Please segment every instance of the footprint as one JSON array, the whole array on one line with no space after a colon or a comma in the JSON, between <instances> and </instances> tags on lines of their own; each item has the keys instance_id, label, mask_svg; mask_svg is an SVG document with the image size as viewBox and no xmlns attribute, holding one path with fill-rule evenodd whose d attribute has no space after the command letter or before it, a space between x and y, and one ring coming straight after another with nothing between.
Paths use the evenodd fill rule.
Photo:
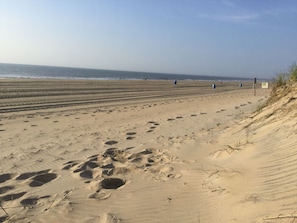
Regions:
<instances>
[{"instance_id":1,"label":"footprint","mask_svg":"<svg viewBox=\"0 0 297 223\"><path fill-rule=\"evenodd\" d=\"M148 148L138 152L133 152L133 147L129 147L121 151L119 148L107 148L104 152L97 154L88 157L86 162L70 161L63 164L65 169L70 169L74 166L74 173L77 173L80 177L84 179L84 183L88 183L92 185L98 185L99 180L99 189L93 194L88 197L90 198L97 199L101 199L103 195L100 194L101 189L116 189L124 185L126 181L118 177L130 174L134 170L152 174L158 178L158 177L177 178L176 174L172 172L174 168L163 164L168 164L168 160L173 159L165 152L152 148ZM48 179L47 182L52 180L57 177L54 175L52 179ZM38 181L42 181L42 183L47 183L43 180L37 180ZM33 181L38 177L34 176ZM32 203L37 202L33 200Z\"/></svg>"},{"instance_id":2,"label":"footprint","mask_svg":"<svg viewBox=\"0 0 297 223\"><path fill-rule=\"evenodd\" d=\"M16 180L24 180L29 178L40 174L44 174L49 172L49 169L45 170L44 170L36 172L29 172L23 173L16 178Z\"/></svg>"},{"instance_id":3,"label":"footprint","mask_svg":"<svg viewBox=\"0 0 297 223\"><path fill-rule=\"evenodd\" d=\"M112 141L114 140L105 142L106 145L113 145L119 143L116 141Z\"/></svg>"},{"instance_id":4,"label":"footprint","mask_svg":"<svg viewBox=\"0 0 297 223\"><path fill-rule=\"evenodd\" d=\"M143 155L151 154L154 152L150 149L147 149L143 151L138 154L145 154Z\"/></svg>"},{"instance_id":5,"label":"footprint","mask_svg":"<svg viewBox=\"0 0 297 223\"><path fill-rule=\"evenodd\" d=\"M111 157L115 155L117 148L110 148L106 150L105 151L102 155L104 157Z\"/></svg>"},{"instance_id":6,"label":"footprint","mask_svg":"<svg viewBox=\"0 0 297 223\"><path fill-rule=\"evenodd\" d=\"M191 117L193 117L198 116L196 114L192 114Z\"/></svg>"},{"instance_id":7,"label":"footprint","mask_svg":"<svg viewBox=\"0 0 297 223\"><path fill-rule=\"evenodd\" d=\"M79 164L79 162L77 161L70 161L62 165L67 165L63 167L62 170L68 170L73 167Z\"/></svg>"},{"instance_id":8,"label":"footprint","mask_svg":"<svg viewBox=\"0 0 297 223\"><path fill-rule=\"evenodd\" d=\"M96 155L93 155L89 157L88 158L90 162L98 161L98 158L99 154L94 154Z\"/></svg>"},{"instance_id":9,"label":"footprint","mask_svg":"<svg viewBox=\"0 0 297 223\"><path fill-rule=\"evenodd\" d=\"M176 119L180 119L184 117L181 116L177 116Z\"/></svg>"},{"instance_id":10,"label":"footprint","mask_svg":"<svg viewBox=\"0 0 297 223\"><path fill-rule=\"evenodd\" d=\"M108 164L101 166L101 168L106 169L110 169L114 168L114 166L111 162L110 164Z\"/></svg>"},{"instance_id":11,"label":"footprint","mask_svg":"<svg viewBox=\"0 0 297 223\"><path fill-rule=\"evenodd\" d=\"M0 175L0 183L6 182L6 181L11 179L12 175L13 174L4 174Z\"/></svg>"},{"instance_id":12,"label":"footprint","mask_svg":"<svg viewBox=\"0 0 297 223\"><path fill-rule=\"evenodd\" d=\"M3 194L10 190L14 189L16 187L12 186L3 186L5 187L0 187L0 194Z\"/></svg>"},{"instance_id":13,"label":"footprint","mask_svg":"<svg viewBox=\"0 0 297 223\"><path fill-rule=\"evenodd\" d=\"M38 200L48 198L50 198L50 195L46 195L48 196L44 196L37 198L39 197L33 197L21 200L20 202L21 204L24 208L29 207L27 208L32 208L32 206L35 206L38 202Z\"/></svg>"},{"instance_id":14,"label":"footprint","mask_svg":"<svg viewBox=\"0 0 297 223\"><path fill-rule=\"evenodd\" d=\"M27 198L29 199L25 199L20 202L22 205L22 206L26 207L30 207L36 205L38 201L38 198Z\"/></svg>"},{"instance_id":15,"label":"footprint","mask_svg":"<svg viewBox=\"0 0 297 223\"><path fill-rule=\"evenodd\" d=\"M166 120L168 121L173 121L175 119L170 119L172 118L168 119Z\"/></svg>"},{"instance_id":16,"label":"footprint","mask_svg":"<svg viewBox=\"0 0 297 223\"><path fill-rule=\"evenodd\" d=\"M28 185L31 187L38 187L43 185L53 180L57 177L57 174L53 173L47 173L39 175L38 175L33 178L31 183Z\"/></svg>"},{"instance_id":17,"label":"footprint","mask_svg":"<svg viewBox=\"0 0 297 223\"><path fill-rule=\"evenodd\" d=\"M116 189L124 185L125 183L126 182L122 179L118 178L105 178L107 179L103 179L100 184L103 187L101 188L108 189Z\"/></svg>"},{"instance_id":18,"label":"footprint","mask_svg":"<svg viewBox=\"0 0 297 223\"><path fill-rule=\"evenodd\" d=\"M93 172L90 170L85 170L80 173L80 177L89 179L93 179Z\"/></svg>"},{"instance_id":19,"label":"footprint","mask_svg":"<svg viewBox=\"0 0 297 223\"><path fill-rule=\"evenodd\" d=\"M137 134L135 133L137 132L127 132L126 135L129 136L125 139L127 140L131 140L135 138L136 137L131 137Z\"/></svg>"},{"instance_id":20,"label":"footprint","mask_svg":"<svg viewBox=\"0 0 297 223\"><path fill-rule=\"evenodd\" d=\"M127 158L129 159L131 163L138 163L142 161L144 156L144 155L148 155L153 153L154 152L150 149L147 149L143 151L138 153L132 154Z\"/></svg>"},{"instance_id":21,"label":"footprint","mask_svg":"<svg viewBox=\"0 0 297 223\"><path fill-rule=\"evenodd\" d=\"M8 220L9 216L0 216L0 222L6 222L4 221Z\"/></svg>"},{"instance_id":22,"label":"footprint","mask_svg":"<svg viewBox=\"0 0 297 223\"><path fill-rule=\"evenodd\" d=\"M93 169L97 167L99 167L99 165L97 163L89 161L88 161L84 163L79 166L78 169L77 169L73 171L74 173L84 171L91 169Z\"/></svg>"},{"instance_id":23,"label":"footprint","mask_svg":"<svg viewBox=\"0 0 297 223\"><path fill-rule=\"evenodd\" d=\"M20 192L22 193L13 194L9 194L5 196L1 197L0 198L1 203L3 201L10 201L15 200L21 197L25 194L27 193L25 192Z\"/></svg>"},{"instance_id":24,"label":"footprint","mask_svg":"<svg viewBox=\"0 0 297 223\"><path fill-rule=\"evenodd\" d=\"M119 150L116 148L110 148L106 150L102 155L103 159L104 158L110 157L113 161L124 162L128 159L126 159L126 154L123 150Z\"/></svg>"},{"instance_id":25,"label":"footprint","mask_svg":"<svg viewBox=\"0 0 297 223\"><path fill-rule=\"evenodd\" d=\"M136 132L129 132L125 134L129 136L136 135Z\"/></svg>"},{"instance_id":26,"label":"footprint","mask_svg":"<svg viewBox=\"0 0 297 223\"><path fill-rule=\"evenodd\" d=\"M149 158L146 160L150 163L154 163L155 161L153 159Z\"/></svg>"}]
</instances>

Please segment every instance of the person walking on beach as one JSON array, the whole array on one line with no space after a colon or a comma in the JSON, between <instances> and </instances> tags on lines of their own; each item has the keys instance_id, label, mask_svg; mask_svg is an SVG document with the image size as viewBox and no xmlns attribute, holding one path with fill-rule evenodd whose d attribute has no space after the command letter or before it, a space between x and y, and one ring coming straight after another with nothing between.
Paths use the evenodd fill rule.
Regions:
<instances>
[{"instance_id":1,"label":"person walking on beach","mask_svg":"<svg viewBox=\"0 0 297 223\"><path fill-rule=\"evenodd\" d=\"M174 85L178 84L177 83L177 80L174 80Z\"/></svg>"}]
</instances>

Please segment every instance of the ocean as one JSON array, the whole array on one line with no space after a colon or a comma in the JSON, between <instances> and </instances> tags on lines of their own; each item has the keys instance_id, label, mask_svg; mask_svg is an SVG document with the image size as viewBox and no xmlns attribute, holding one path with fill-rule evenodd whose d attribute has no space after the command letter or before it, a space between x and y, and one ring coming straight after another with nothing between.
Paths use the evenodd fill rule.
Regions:
<instances>
[{"instance_id":1,"label":"ocean","mask_svg":"<svg viewBox=\"0 0 297 223\"><path fill-rule=\"evenodd\" d=\"M46 66L32 65L10 64L0 63L0 78L36 78L65 79L86 79L109 80L142 80L146 79L151 80L190 80L231 81L251 81L251 78L241 78L213 76L190 75L184 74L179 74L157 73L144 72L122 71L108 70L96 69L74 68L64 67Z\"/></svg>"}]
</instances>

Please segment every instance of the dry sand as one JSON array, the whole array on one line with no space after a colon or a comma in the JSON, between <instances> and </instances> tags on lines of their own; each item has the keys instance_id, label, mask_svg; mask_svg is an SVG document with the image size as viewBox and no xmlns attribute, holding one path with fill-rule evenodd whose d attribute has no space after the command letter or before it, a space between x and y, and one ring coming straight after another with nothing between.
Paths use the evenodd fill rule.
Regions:
<instances>
[{"instance_id":1,"label":"dry sand","mask_svg":"<svg viewBox=\"0 0 297 223\"><path fill-rule=\"evenodd\" d=\"M224 83L215 90L210 89L210 82L180 82L174 87L171 81L99 81L1 80L0 149L0 197L1 203L0 222L125 222L129 223L154 222L294 222L297 210L296 121L296 109L295 95L288 96L284 101L264 109L260 112L253 113L268 98L270 90L258 89L256 97L249 83L244 84L244 89L238 89L238 83ZM290 115L282 114L285 105Z\"/></svg>"}]
</instances>

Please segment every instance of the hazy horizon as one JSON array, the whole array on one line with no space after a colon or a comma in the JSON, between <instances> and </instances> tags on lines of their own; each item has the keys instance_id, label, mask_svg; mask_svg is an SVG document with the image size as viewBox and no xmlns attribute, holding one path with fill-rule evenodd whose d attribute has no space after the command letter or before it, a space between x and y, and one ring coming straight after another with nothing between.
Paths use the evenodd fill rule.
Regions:
<instances>
[{"instance_id":1,"label":"hazy horizon","mask_svg":"<svg viewBox=\"0 0 297 223\"><path fill-rule=\"evenodd\" d=\"M297 58L297 46L296 42L297 34L297 2L293 0L271 0L268 4L266 0L250 1L223 0L175 1L144 1L128 0L124 1L114 0L109 1L101 0L97 1L93 0L79 1L59 0L0 0L0 63L4 63L38 65L128 71L232 77L247 77L256 76L260 78L272 78L276 73L285 71Z\"/></svg>"}]
</instances>

